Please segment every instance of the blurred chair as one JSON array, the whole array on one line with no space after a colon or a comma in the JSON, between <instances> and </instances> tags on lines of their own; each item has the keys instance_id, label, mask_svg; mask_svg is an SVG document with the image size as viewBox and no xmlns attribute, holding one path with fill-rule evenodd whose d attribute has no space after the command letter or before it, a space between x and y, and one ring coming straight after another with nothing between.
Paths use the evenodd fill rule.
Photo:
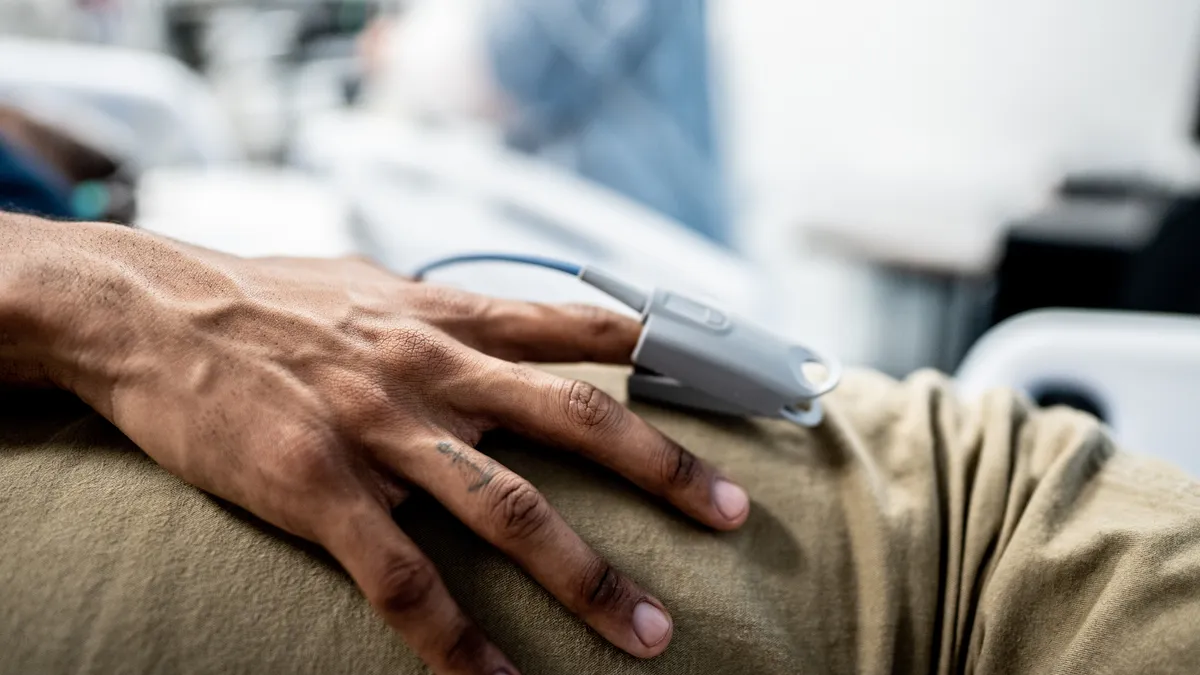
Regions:
<instances>
[{"instance_id":1,"label":"blurred chair","mask_svg":"<svg viewBox=\"0 0 1200 675\"><path fill-rule=\"evenodd\" d=\"M1195 475L1200 475L1200 417L1195 410L1195 402L1200 400L1200 319L1149 314L1071 310L1039 310L1008 320L992 330L971 349L957 374L957 388L966 397L976 397L993 388L1011 386L1043 404L1064 403L1095 412L1109 425L1123 448L1170 461Z\"/></svg>"},{"instance_id":2,"label":"blurred chair","mask_svg":"<svg viewBox=\"0 0 1200 675\"><path fill-rule=\"evenodd\" d=\"M91 133L103 135L109 144L120 143L121 148L104 148L122 154L140 168L168 165L209 165L240 159L240 154L217 102L201 78L181 64L165 55L116 47L75 44L0 36L0 101L9 101L69 131L81 132L80 126L95 120L104 120L109 126ZM94 117L88 120L82 111L91 111Z\"/></svg>"},{"instance_id":3,"label":"blurred chair","mask_svg":"<svg viewBox=\"0 0 1200 675\"><path fill-rule=\"evenodd\" d=\"M394 269L411 270L428 259L465 251L496 251L534 253L594 264L648 284L661 284L713 298L746 317L773 323L788 311L788 305L771 292L755 268L690 230L614 192L575 177L550 165L506 149L492 133L467 127L419 127L386 117L340 112L312 119L301 129L292 160L331 178L352 204L376 254ZM570 283L548 283L538 270L463 267L437 276L476 290L540 300L582 300L602 302L601 295Z\"/></svg>"}]
</instances>

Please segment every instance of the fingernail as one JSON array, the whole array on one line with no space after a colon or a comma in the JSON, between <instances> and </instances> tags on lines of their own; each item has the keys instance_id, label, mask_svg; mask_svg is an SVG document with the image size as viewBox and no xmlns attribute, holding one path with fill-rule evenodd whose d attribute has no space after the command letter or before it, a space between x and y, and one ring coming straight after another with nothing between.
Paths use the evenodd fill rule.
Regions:
<instances>
[{"instance_id":1,"label":"fingernail","mask_svg":"<svg viewBox=\"0 0 1200 675\"><path fill-rule=\"evenodd\" d=\"M665 613L655 606L647 602L640 602L635 608L633 615L633 622L634 630L641 642L647 647L653 647L659 644L668 634L670 627L670 622Z\"/></svg>"},{"instance_id":2,"label":"fingernail","mask_svg":"<svg viewBox=\"0 0 1200 675\"><path fill-rule=\"evenodd\" d=\"M747 509L749 505L749 500L745 491L738 486L724 479L718 479L713 488L714 501L719 512L729 520L734 520L741 516Z\"/></svg>"}]
</instances>

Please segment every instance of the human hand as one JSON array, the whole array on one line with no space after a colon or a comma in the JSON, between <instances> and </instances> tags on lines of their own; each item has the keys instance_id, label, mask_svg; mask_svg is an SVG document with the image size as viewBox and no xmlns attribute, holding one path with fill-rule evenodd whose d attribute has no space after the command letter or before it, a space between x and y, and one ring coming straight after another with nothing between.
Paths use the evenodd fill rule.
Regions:
<instances>
[{"instance_id":1,"label":"human hand","mask_svg":"<svg viewBox=\"0 0 1200 675\"><path fill-rule=\"evenodd\" d=\"M362 260L239 259L116 228L84 225L70 283L42 283L42 301L23 310L42 335L56 336L44 370L107 417L161 465L191 483L247 509L279 527L324 546L343 565L379 613L437 673L517 673L516 669L455 604L431 563L396 525L389 512L414 488L424 489L473 530L509 555L567 607L613 644L638 657L652 657L666 649L673 628L662 604L608 564L580 539L531 484L474 448L484 432L502 426L606 465L711 528L738 528L749 514L745 493L599 390L585 383L563 380L512 361L628 361L641 328L636 321L600 310L503 301L404 280ZM75 311L65 322L54 306Z\"/></svg>"}]
</instances>

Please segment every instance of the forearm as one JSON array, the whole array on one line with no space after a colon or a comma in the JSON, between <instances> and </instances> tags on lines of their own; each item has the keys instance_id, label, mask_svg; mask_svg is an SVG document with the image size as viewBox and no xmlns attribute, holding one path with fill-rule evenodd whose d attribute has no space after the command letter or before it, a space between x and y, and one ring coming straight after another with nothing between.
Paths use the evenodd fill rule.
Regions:
<instances>
[{"instance_id":1,"label":"forearm","mask_svg":"<svg viewBox=\"0 0 1200 675\"><path fill-rule=\"evenodd\" d=\"M66 372L60 326L76 309L70 306L63 291L78 264L68 252L75 248L79 233L68 228L71 224L47 221L32 217L0 212L0 383L42 386L60 386Z\"/></svg>"},{"instance_id":2,"label":"forearm","mask_svg":"<svg viewBox=\"0 0 1200 675\"><path fill-rule=\"evenodd\" d=\"M94 223L58 222L0 212L0 383L65 388L94 402L116 377L119 363L128 356L131 343L139 337L132 329L131 317L153 311L157 298L196 275L188 272L187 261L196 269L195 254L174 243L123 227Z\"/></svg>"}]
</instances>

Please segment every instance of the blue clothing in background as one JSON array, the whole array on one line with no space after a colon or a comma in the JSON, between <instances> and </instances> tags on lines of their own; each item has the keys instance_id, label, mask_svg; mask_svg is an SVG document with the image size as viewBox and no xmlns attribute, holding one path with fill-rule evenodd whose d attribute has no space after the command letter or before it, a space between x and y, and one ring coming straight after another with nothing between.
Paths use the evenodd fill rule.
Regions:
<instances>
[{"instance_id":1,"label":"blue clothing in background","mask_svg":"<svg viewBox=\"0 0 1200 675\"><path fill-rule=\"evenodd\" d=\"M579 174L640 201L719 243L729 243L725 187L714 135L710 95L704 0L491 0L487 17L487 40L494 76L518 108L518 120L508 136L515 146L562 163Z\"/></svg>"},{"instance_id":2,"label":"blue clothing in background","mask_svg":"<svg viewBox=\"0 0 1200 675\"><path fill-rule=\"evenodd\" d=\"M53 218L68 218L73 215L70 203L70 187L65 178L34 156L0 136L0 210L36 215Z\"/></svg>"}]
</instances>

